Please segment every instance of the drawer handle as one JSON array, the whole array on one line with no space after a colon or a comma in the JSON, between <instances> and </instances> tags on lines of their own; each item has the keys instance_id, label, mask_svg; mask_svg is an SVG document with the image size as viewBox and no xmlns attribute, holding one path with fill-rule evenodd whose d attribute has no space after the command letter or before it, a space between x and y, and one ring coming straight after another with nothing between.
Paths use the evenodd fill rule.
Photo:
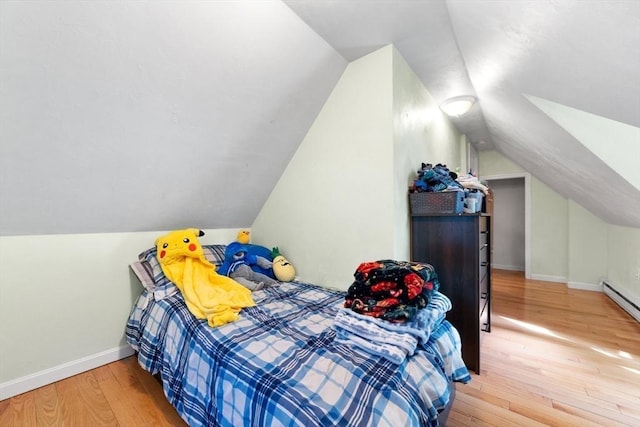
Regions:
<instances>
[{"instance_id":1,"label":"drawer handle","mask_svg":"<svg viewBox=\"0 0 640 427\"><path fill-rule=\"evenodd\" d=\"M480 250L482 250L488 247L488 243L483 244L480 248Z\"/></svg>"},{"instance_id":2,"label":"drawer handle","mask_svg":"<svg viewBox=\"0 0 640 427\"><path fill-rule=\"evenodd\" d=\"M487 299L488 295L488 292L482 292L481 295L481 299Z\"/></svg>"},{"instance_id":3,"label":"drawer handle","mask_svg":"<svg viewBox=\"0 0 640 427\"><path fill-rule=\"evenodd\" d=\"M490 328L488 323L483 323L482 330L484 332L489 332Z\"/></svg>"},{"instance_id":4,"label":"drawer handle","mask_svg":"<svg viewBox=\"0 0 640 427\"><path fill-rule=\"evenodd\" d=\"M489 266L487 265L490 264L486 261L484 261L479 264L483 267Z\"/></svg>"}]
</instances>

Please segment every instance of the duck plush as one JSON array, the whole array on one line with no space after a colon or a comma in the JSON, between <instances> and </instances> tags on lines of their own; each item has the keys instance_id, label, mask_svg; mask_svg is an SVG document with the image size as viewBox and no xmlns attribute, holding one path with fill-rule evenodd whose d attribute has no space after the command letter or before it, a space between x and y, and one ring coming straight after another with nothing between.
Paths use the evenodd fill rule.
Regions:
<instances>
[{"instance_id":1,"label":"duck plush","mask_svg":"<svg viewBox=\"0 0 640 427\"><path fill-rule=\"evenodd\" d=\"M218 274L215 270L215 266L206 259L198 238L205 234L199 229L186 229L173 231L156 239L156 246L159 263L166 277L173 282L182 294L188 309L197 319L206 319L209 325L214 327L231 322L237 319L242 308L255 306L250 290L228 277Z\"/></svg>"},{"instance_id":2,"label":"duck plush","mask_svg":"<svg viewBox=\"0 0 640 427\"><path fill-rule=\"evenodd\" d=\"M236 241L242 244L249 244L250 240L250 231L248 230L240 230L237 234Z\"/></svg>"}]
</instances>

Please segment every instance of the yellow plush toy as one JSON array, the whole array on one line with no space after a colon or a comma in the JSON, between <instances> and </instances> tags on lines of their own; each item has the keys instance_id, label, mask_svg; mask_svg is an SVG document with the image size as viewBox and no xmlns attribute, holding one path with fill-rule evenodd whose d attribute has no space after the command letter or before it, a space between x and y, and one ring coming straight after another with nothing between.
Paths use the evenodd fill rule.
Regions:
<instances>
[{"instance_id":1,"label":"yellow plush toy","mask_svg":"<svg viewBox=\"0 0 640 427\"><path fill-rule=\"evenodd\" d=\"M273 268L274 274L277 279L282 282L289 282L295 279L296 273L294 266L282 255L280 253L278 247L274 247L272 251L273 261Z\"/></svg>"},{"instance_id":2,"label":"yellow plush toy","mask_svg":"<svg viewBox=\"0 0 640 427\"><path fill-rule=\"evenodd\" d=\"M248 244L250 241L250 231L246 230L242 230L237 233L237 237L236 239L239 243L244 244Z\"/></svg>"},{"instance_id":3,"label":"yellow plush toy","mask_svg":"<svg viewBox=\"0 0 640 427\"><path fill-rule=\"evenodd\" d=\"M251 291L230 278L217 273L214 266L205 257L201 246L197 238L205 234L197 229L186 229L174 231L156 239L157 255L163 272L180 290L191 313L198 319L207 319L209 325L214 327L231 322L237 319L242 308L256 306L251 296Z\"/></svg>"}]
</instances>

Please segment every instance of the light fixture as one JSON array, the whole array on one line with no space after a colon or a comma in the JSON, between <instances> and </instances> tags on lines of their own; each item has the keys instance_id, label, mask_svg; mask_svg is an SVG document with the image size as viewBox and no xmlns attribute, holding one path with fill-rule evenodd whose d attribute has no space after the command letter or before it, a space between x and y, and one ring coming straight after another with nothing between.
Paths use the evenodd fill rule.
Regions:
<instances>
[{"instance_id":1,"label":"light fixture","mask_svg":"<svg viewBox=\"0 0 640 427\"><path fill-rule=\"evenodd\" d=\"M440 109L449 116L454 117L458 117L466 113L476 101L476 99L474 96L466 95L449 98L440 105Z\"/></svg>"}]
</instances>

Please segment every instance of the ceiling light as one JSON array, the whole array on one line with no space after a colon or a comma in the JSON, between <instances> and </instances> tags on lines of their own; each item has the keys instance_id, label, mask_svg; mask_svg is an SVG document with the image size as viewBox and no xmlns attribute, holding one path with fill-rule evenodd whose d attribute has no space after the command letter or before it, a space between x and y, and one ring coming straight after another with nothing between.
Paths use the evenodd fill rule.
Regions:
<instances>
[{"instance_id":1,"label":"ceiling light","mask_svg":"<svg viewBox=\"0 0 640 427\"><path fill-rule=\"evenodd\" d=\"M449 116L454 117L458 117L466 113L471 107L475 103L476 99L475 96L465 95L463 96L458 96L450 98L445 101L440 105L440 109L444 112Z\"/></svg>"}]
</instances>

